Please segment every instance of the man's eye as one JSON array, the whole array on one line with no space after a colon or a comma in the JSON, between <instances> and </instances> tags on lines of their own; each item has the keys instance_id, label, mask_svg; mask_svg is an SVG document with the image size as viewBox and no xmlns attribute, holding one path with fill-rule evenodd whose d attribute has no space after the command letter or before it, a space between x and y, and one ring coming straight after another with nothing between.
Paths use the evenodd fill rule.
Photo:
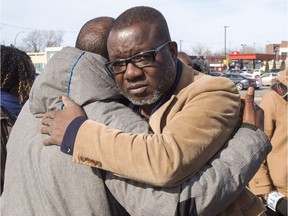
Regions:
<instances>
[{"instance_id":1,"label":"man's eye","mask_svg":"<svg viewBox=\"0 0 288 216\"><path fill-rule=\"evenodd\" d=\"M136 64L136 62L147 61L148 59L148 61L152 58L150 54L143 54L141 55L140 55L133 57L133 60Z\"/></svg>"},{"instance_id":2,"label":"man's eye","mask_svg":"<svg viewBox=\"0 0 288 216\"><path fill-rule=\"evenodd\" d=\"M124 62L120 61L118 62L114 62L112 66L114 68L116 68L121 67L125 65L125 62L123 61Z\"/></svg>"}]
</instances>

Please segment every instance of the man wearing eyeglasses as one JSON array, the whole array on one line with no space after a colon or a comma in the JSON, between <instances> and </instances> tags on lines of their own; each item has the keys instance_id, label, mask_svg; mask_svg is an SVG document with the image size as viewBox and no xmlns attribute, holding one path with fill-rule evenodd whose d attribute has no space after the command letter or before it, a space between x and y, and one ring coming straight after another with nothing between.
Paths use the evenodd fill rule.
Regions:
<instances>
[{"instance_id":1,"label":"man wearing eyeglasses","mask_svg":"<svg viewBox=\"0 0 288 216\"><path fill-rule=\"evenodd\" d=\"M106 63L107 70L114 78L120 91L131 101L130 107L144 118L148 119L151 129L151 134L133 134L109 128L102 124L88 120L80 107L63 97L66 108L60 112L48 112L41 122L46 126L41 129L42 133L52 135L43 143L47 145L54 144L61 145L61 150L73 155L74 162L104 169L122 177L157 186L168 187L176 186L187 180L209 161L212 156L218 152L232 135L237 126L240 108L240 101L238 92L233 83L224 78L215 78L201 74L180 62L177 58L177 44L171 40L166 21L162 14L156 10L148 7L135 7L124 12L117 18L108 38L107 44L110 61ZM245 189L238 198L222 214L228 214L257 215L263 212L263 207L259 201Z\"/></svg>"}]
</instances>

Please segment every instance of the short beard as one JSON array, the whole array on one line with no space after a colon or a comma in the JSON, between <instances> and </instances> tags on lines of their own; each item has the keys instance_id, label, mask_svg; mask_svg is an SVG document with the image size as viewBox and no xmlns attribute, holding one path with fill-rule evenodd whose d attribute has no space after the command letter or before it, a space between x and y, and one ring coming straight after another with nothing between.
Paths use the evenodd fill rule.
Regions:
<instances>
[{"instance_id":1,"label":"short beard","mask_svg":"<svg viewBox=\"0 0 288 216\"><path fill-rule=\"evenodd\" d=\"M124 96L135 105L141 106L154 104L155 103L160 100L162 96L160 92L157 90L155 90L151 96L147 99L139 99L139 100L128 97L130 96L124 95Z\"/></svg>"}]
</instances>

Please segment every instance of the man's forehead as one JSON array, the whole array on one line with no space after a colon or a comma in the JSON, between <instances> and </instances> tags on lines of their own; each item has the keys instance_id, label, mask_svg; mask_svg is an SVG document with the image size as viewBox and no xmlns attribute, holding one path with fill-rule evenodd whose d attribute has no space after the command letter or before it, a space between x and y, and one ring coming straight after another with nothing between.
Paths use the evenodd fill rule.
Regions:
<instances>
[{"instance_id":1,"label":"man's forehead","mask_svg":"<svg viewBox=\"0 0 288 216\"><path fill-rule=\"evenodd\" d=\"M123 33L121 32L145 32L150 31L155 29L155 25L152 23L142 22L139 22L132 24L128 26L124 26L120 28L114 29L111 30L110 34L113 35L119 35Z\"/></svg>"},{"instance_id":2,"label":"man's forehead","mask_svg":"<svg viewBox=\"0 0 288 216\"><path fill-rule=\"evenodd\" d=\"M144 39L138 37L137 40L134 36L133 41L133 43L131 38L131 40L127 39L120 40L120 39L115 38L115 40L111 40L108 44L108 51L109 55L115 56L123 58L128 57L139 52L143 51L144 48L141 46L145 46L145 40L142 40Z\"/></svg>"},{"instance_id":3,"label":"man's forehead","mask_svg":"<svg viewBox=\"0 0 288 216\"><path fill-rule=\"evenodd\" d=\"M149 25L146 23L140 23L121 29L119 29L111 31L108 38L108 43L115 42L115 40L119 41L119 43L121 43L125 41L129 41L133 40L135 42L143 43L143 40L148 41L150 41L150 39L155 40L153 41L157 40L157 30L154 25Z\"/></svg>"},{"instance_id":4,"label":"man's forehead","mask_svg":"<svg viewBox=\"0 0 288 216\"><path fill-rule=\"evenodd\" d=\"M148 23L139 23L139 25L135 25L124 28L111 31L109 35L107 44L109 56L111 59L118 58L126 58L136 54L140 52L155 48L158 43L156 31L155 27L147 24Z\"/></svg>"}]
</instances>

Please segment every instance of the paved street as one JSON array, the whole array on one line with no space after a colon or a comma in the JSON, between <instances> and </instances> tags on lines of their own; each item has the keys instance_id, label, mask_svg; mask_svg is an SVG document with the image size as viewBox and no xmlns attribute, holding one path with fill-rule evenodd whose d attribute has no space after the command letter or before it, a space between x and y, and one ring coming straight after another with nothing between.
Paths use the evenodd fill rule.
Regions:
<instances>
[{"instance_id":1,"label":"paved street","mask_svg":"<svg viewBox=\"0 0 288 216\"><path fill-rule=\"evenodd\" d=\"M270 87L266 87L267 86L263 87L259 88L261 89L255 90L255 102L259 105L261 101L263 95L268 91L269 91ZM244 90L240 91L241 96L242 95L245 95L246 91L247 90Z\"/></svg>"}]
</instances>

